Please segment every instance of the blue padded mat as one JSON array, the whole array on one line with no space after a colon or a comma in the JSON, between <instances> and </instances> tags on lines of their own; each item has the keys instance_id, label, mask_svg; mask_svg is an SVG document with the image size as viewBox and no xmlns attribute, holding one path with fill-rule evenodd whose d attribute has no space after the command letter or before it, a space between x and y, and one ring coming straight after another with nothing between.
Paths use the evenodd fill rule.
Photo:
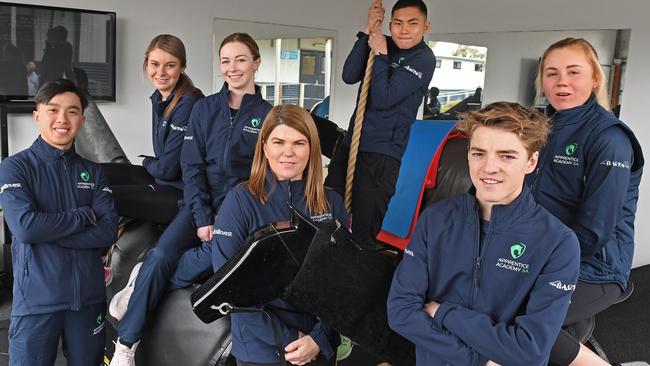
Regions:
<instances>
[{"instance_id":1,"label":"blue padded mat","mask_svg":"<svg viewBox=\"0 0 650 366\"><path fill-rule=\"evenodd\" d=\"M408 236L428 168L438 148L457 121L417 120L411 127L409 141L402 160L397 182L395 194L389 202L388 209L383 221L382 230L399 237L404 238Z\"/></svg>"}]
</instances>

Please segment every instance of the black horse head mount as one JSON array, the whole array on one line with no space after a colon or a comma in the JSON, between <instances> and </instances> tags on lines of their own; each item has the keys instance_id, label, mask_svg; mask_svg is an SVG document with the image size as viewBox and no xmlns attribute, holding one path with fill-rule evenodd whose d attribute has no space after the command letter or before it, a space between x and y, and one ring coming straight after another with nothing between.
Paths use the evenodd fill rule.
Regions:
<instances>
[{"instance_id":1,"label":"black horse head mount","mask_svg":"<svg viewBox=\"0 0 650 366\"><path fill-rule=\"evenodd\" d=\"M313 241L320 240L336 241L334 234L342 227L337 221L332 226L312 221L310 217L299 211L289 204L292 213L290 221L277 222L263 226L250 235L237 253L228 260L223 266L192 294L191 300L194 312L202 321L209 323L233 311L257 311L265 304L282 296L286 287L291 283L300 269Z\"/></svg>"}]
</instances>

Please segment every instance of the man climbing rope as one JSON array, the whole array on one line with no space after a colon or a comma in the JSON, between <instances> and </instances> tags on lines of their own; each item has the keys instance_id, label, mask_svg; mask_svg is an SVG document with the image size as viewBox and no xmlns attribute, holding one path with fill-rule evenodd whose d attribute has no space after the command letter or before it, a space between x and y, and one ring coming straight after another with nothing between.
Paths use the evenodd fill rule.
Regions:
<instances>
[{"instance_id":1,"label":"man climbing rope","mask_svg":"<svg viewBox=\"0 0 650 366\"><path fill-rule=\"evenodd\" d=\"M433 74L435 63L433 52L423 41L423 36L429 29L426 6L422 0L399 0L392 8L390 26L391 37L386 36L380 31L385 11L380 0L374 0L368 11L367 23L364 31L357 34L358 38L346 60L343 71L343 81L349 84L361 82L356 110L351 119L349 128L342 145L337 149L329 166L329 172L325 183L346 197L346 206L353 216L352 231L356 240L364 244L375 245L375 238L379 231L391 197L394 193L402 155L405 151L411 125L414 121L419 107L423 101ZM366 67L368 74L363 78Z\"/></svg>"}]
</instances>

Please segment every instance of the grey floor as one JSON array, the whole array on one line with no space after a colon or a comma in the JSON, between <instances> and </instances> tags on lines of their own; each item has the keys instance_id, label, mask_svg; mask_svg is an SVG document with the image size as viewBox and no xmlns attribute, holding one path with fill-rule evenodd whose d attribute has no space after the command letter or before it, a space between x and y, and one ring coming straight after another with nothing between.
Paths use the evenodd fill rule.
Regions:
<instances>
[{"instance_id":1,"label":"grey floor","mask_svg":"<svg viewBox=\"0 0 650 366\"><path fill-rule=\"evenodd\" d=\"M8 347L7 336L9 325L9 321L11 310L11 301L12 297L10 292L6 288L5 286L0 286L0 366L8 366ZM54 366L65 366L66 362L60 344L59 346L59 351Z\"/></svg>"},{"instance_id":2,"label":"grey floor","mask_svg":"<svg viewBox=\"0 0 650 366\"><path fill-rule=\"evenodd\" d=\"M650 326L650 306L647 306L650 295L650 264L633 270L631 276L635 283L635 290L632 296L625 302L618 304L598 315L596 322L595 336L608 354L611 362L621 362L627 366L644 366L648 363L632 363L632 361L650 361ZM0 282L0 366L8 366L7 341L7 334L11 304L11 295ZM375 366L378 360L357 348L352 354L349 359L339 362L339 366ZM62 366L67 365L60 348L55 366Z\"/></svg>"}]
</instances>

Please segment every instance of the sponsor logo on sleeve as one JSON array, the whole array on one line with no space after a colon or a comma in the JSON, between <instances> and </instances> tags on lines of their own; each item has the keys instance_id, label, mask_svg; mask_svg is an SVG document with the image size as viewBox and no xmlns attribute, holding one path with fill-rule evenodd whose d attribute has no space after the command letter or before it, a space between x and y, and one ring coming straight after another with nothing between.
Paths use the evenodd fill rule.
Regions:
<instances>
[{"instance_id":1,"label":"sponsor logo on sleeve","mask_svg":"<svg viewBox=\"0 0 650 366\"><path fill-rule=\"evenodd\" d=\"M554 280L556 281L549 282L549 285L560 290L565 291L574 291L576 286L575 284L565 284L561 282L563 281L558 280Z\"/></svg>"},{"instance_id":2,"label":"sponsor logo on sleeve","mask_svg":"<svg viewBox=\"0 0 650 366\"><path fill-rule=\"evenodd\" d=\"M410 72L416 76L420 79L422 79L422 72L420 72L412 68L411 66L407 65L403 68Z\"/></svg>"},{"instance_id":3,"label":"sponsor logo on sleeve","mask_svg":"<svg viewBox=\"0 0 650 366\"><path fill-rule=\"evenodd\" d=\"M22 188L21 183L9 183L5 184L4 183L1 187L0 185L0 194L4 192L6 189L13 188Z\"/></svg>"},{"instance_id":4,"label":"sponsor logo on sleeve","mask_svg":"<svg viewBox=\"0 0 650 366\"><path fill-rule=\"evenodd\" d=\"M608 167L619 168L629 170L631 169L631 164L627 161L603 160L600 164L601 165Z\"/></svg>"},{"instance_id":5,"label":"sponsor logo on sleeve","mask_svg":"<svg viewBox=\"0 0 650 366\"><path fill-rule=\"evenodd\" d=\"M218 228L214 228L213 231L213 235L219 235L223 236L232 237L233 233L230 231L224 231Z\"/></svg>"},{"instance_id":6,"label":"sponsor logo on sleeve","mask_svg":"<svg viewBox=\"0 0 650 366\"><path fill-rule=\"evenodd\" d=\"M110 193L111 194L113 193L111 189L109 187L105 187L101 190L104 192Z\"/></svg>"},{"instance_id":7,"label":"sponsor logo on sleeve","mask_svg":"<svg viewBox=\"0 0 650 366\"><path fill-rule=\"evenodd\" d=\"M193 136L189 135L191 136L186 136L188 135L184 136L184 140L193 140Z\"/></svg>"},{"instance_id":8,"label":"sponsor logo on sleeve","mask_svg":"<svg viewBox=\"0 0 650 366\"><path fill-rule=\"evenodd\" d=\"M412 257L414 257L414 255L413 251L412 251L407 248L404 250L404 254L408 255Z\"/></svg>"},{"instance_id":9,"label":"sponsor logo on sleeve","mask_svg":"<svg viewBox=\"0 0 650 366\"><path fill-rule=\"evenodd\" d=\"M170 124L170 128L175 131L181 132L185 132L187 129L187 127L185 126L175 126L177 125L173 124L174 123Z\"/></svg>"}]
</instances>

